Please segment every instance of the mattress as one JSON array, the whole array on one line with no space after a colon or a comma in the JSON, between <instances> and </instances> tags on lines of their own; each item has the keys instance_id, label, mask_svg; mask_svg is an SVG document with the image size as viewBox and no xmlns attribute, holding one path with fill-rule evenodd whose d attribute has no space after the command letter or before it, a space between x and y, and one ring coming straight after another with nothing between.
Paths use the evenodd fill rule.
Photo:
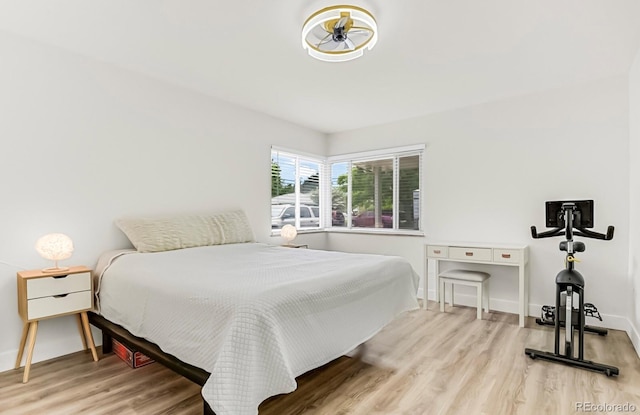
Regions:
<instances>
[{"instance_id":1,"label":"mattress","mask_svg":"<svg viewBox=\"0 0 640 415\"><path fill-rule=\"evenodd\" d=\"M408 262L401 257L286 248L257 243L242 243L151 253L118 253L100 261L107 264L98 279L99 313L109 320L156 344L165 352L211 373L202 390L203 397L218 415L256 415L261 402L268 397L296 390L296 377L345 354L370 338L401 313L418 308L416 296L418 277Z\"/></svg>"}]
</instances>

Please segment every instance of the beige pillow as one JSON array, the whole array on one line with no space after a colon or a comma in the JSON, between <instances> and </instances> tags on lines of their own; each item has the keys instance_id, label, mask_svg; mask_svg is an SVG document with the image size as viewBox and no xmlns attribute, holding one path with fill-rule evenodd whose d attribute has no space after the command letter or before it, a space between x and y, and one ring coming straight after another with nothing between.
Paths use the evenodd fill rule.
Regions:
<instances>
[{"instance_id":1,"label":"beige pillow","mask_svg":"<svg viewBox=\"0 0 640 415\"><path fill-rule=\"evenodd\" d=\"M247 217L242 210L237 210L208 215L189 215L160 218L124 218L116 220L116 224L125 234L138 252L155 252L202 246L216 245L247 242L254 242L255 238Z\"/></svg>"}]
</instances>

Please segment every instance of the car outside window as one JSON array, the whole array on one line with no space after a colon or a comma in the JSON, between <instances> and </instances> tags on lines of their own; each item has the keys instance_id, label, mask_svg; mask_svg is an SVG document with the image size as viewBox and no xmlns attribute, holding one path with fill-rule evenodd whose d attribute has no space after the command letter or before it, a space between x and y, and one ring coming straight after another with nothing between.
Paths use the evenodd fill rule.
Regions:
<instances>
[{"instance_id":1,"label":"car outside window","mask_svg":"<svg viewBox=\"0 0 640 415\"><path fill-rule=\"evenodd\" d=\"M283 219L295 218L295 209L294 207L290 207L284 210Z\"/></svg>"}]
</instances>

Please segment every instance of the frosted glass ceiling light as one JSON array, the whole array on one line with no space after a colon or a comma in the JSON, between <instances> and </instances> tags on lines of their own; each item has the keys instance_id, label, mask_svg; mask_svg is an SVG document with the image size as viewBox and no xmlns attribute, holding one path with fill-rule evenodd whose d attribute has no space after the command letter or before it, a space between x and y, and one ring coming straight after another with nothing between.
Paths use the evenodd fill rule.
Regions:
<instances>
[{"instance_id":1,"label":"frosted glass ceiling light","mask_svg":"<svg viewBox=\"0 0 640 415\"><path fill-rule=\"evenodd\" d=\"M339 62L351 60L362 56L365 48L371 50L376 44L378 35L376 21L369 11L356 6L341 5L324 8L311 15L304 24L302 30L302 42L303 48L308 50L309 55L317 59L330 62Z\"/></svg>"},{"instance_id":2,"label":"frosted glass ceiling light","mask_svg":"<svg viewBox=\"0 0 640 415\"><path fill-rule=\"evenodd\" d=\"M58 267L58 261L70 258L72 255L74 249L72 240L67 235L59 233L47 234L38 239L35 246L37 252L44 258L54 261L54 267L42 269L45 272L52 272L68 270L68 267Z\"/></svg>"}]
</instances>

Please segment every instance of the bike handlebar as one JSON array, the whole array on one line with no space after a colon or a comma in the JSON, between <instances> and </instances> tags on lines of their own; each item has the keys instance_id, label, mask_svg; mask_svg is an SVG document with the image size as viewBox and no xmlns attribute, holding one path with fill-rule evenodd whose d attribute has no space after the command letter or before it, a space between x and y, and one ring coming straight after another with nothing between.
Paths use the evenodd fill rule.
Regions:
<instances>
[{"instance_id":1,"label":"bike handlebar","mask_svg":"<svg viewBox=\"0 0 640 415\"><path fill-rule=\"evenodd\" d=\"M608 226L606 234L591 231L584 228L576 228L575 236L581 236L594 239L609 240L613 239L614 233L614 226ZM565 228L563 227L557 228L539 233L537 231L536 226L531 226L531 234L534 239L538 239L551 237L560 236L565 234Z\"/></svg>"}]
</instances>

